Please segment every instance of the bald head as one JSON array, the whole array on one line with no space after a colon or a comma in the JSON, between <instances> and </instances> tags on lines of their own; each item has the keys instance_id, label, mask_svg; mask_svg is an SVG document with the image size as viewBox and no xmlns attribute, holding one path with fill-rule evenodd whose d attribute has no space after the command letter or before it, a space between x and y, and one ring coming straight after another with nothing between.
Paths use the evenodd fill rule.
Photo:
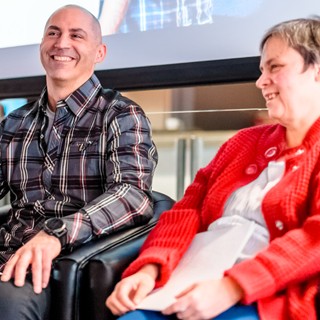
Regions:
<instances>
[{"instance_id":1,"label":"bald head","mask_svg":"<svg viewBox=\"0 0 320 320\"><path fill-rule=\"evenodd\" d=\"M65 97L78 88L90 78L94 72L95 65L103 61L106 54L106 47L102 42L101 29L98 21L88 10L76 5L67 5L56 10L48 19L40 46L40 56L42 64L46 72L46 79L48 90L52 96L59 90L59 95L60 99Z\"/></svg>"},{"instance_id":2,"label":"bald head","mask_svg":"<svg viewBox=\"0 0 320 320\"><path fill-rule=\"evenodd\" d=\"M64 11L68 10L72 10L81 12L85 15L90 19L90 23L92 30L96 37L96 40L100 43L102 43L102 36L101 27L99 21L91 12L84 8L78 5L74 5L72 4L70 5L66 5L58 9L51 14L46 23L44 31L45 31L50 23L51 19L57 14Z\"/></svg>"}]
</instances>

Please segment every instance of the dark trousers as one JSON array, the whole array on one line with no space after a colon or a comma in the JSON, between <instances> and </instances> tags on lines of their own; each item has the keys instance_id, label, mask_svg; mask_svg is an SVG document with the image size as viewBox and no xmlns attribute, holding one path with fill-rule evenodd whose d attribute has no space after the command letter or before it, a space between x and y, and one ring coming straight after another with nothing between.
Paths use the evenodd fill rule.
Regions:
<instances>
[{"instance_id":1,"label":"dark trousers","mask_svg":"<svg viewBox=\"0 0 320 320\"><path fill-rule=\"evenodd\" d=\"M43 290L41 294L34 294L32 283L30 277L28 277L24 286L22 287L16 287L13 283L13 281L5 282L0 281L0 320L49 320L50 295L50 287Z\"/></svg>"}]
</instances>

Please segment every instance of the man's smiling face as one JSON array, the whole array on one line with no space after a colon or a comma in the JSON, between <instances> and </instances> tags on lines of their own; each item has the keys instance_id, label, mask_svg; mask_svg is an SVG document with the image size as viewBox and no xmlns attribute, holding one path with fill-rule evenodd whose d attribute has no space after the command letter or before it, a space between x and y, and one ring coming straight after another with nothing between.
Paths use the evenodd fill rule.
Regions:
<instances>
[{"instance_id":1,"label":"man's smiling face","mask_svg":"<svg viewBox=\"0 0 320 320\"><path fill-rule=\"evenodd\" d=\"M79 86L89 79L94 70L95 64L102 61L105 55L105 49L101 42L101 36L99 26L95 23L94 18L87 13L77 8L69 7L56 11L49 19L46 25L40 48L41 61L43 66L46 71L47 77L51 82L67 82L75 83Z\"/></svg>"}]
</instances>

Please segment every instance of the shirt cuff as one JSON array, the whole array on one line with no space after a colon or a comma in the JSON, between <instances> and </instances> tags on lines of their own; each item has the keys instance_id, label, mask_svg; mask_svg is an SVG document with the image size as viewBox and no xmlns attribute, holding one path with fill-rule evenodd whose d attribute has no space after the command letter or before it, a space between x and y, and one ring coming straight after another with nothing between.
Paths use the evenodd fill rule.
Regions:
<instances>
[{"instance_id":1,"label":"shirt cuff","mask_svg":"<svg viewBox=\"0 0 320 320\"><path fill-rule=\"evenodd\" d=\"M89 217L83 214L84 213L77 212L77 213L67 216L66 216L62 218L66 225L67 233L68 237L67 238L67 243L71 246L76 246L84 243L91 240L93 236L92 229L91 221Z\"/></svg>"}]
</instances>

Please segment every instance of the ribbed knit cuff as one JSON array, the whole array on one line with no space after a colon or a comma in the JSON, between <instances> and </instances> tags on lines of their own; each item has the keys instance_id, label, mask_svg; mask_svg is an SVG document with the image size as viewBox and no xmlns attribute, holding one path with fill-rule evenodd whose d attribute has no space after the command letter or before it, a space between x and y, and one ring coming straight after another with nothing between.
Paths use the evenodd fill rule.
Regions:
<instances>
[{"instance_id":1,"label":"ribbed knit cuff","mask_svg":"<svg viewBox=\"0 0 320 320\"><path fill-rule=\"evenodd\" d=\"M244 297L242 301L245 304L250 304L258 300L269 296L275 293L277 289L275 281L270 272L259 261L255 260L247 260L235 265L230 269L225 272L225 274L235 280L241 287L244 291Z\"/></svg>"},{"instance_id":2,"label":"ribbed knit cuff","mask_svg":"<svg viewBox=\"0 0 320 320\"><path fill-rule=\"evenodd\" d=\"M144 265L149 264L155 264L159 265L160 271L158 278L156 280L156 288L159 287L163 286L168 280L171 274L173 268L170 265L170 264L159 256L155 257L154 250L153 248L148 248L141 253L138 259L134 260L124 272L122 275L122 279L123 278L127 277L139 271Z\"/></svg>"}]
</instances>

